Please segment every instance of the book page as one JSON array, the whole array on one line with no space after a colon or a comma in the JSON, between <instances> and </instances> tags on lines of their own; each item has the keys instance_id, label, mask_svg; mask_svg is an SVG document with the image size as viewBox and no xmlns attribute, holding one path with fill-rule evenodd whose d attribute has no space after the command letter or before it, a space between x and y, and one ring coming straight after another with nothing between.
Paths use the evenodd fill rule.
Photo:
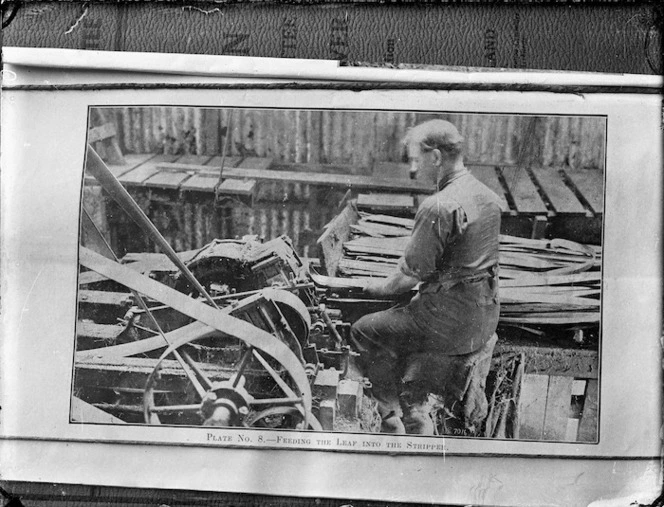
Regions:
<instances>
[{"instance_id":1,"label":"book page","mask_svg":"<svg viewBox=\"0 0 664 507\"><path fill-rule=\"evenodd\" d=\"M514 504L553 503L584 506L600 498L649 496L659 485L660 361L661 98L654 92L654 78L610 75L467 73L340 68L321 61L305 72L277 68L272 61L183 56L170 66L138 54L119 59L102 53L78 69L70 53L54 52L52 69L34 53L12 63L10 51L3 96L2 240L2 433L3 479L101 484L442 503ZM402 300L368 294L361 289L399 270L417 225L417 209L444 193L408 160L408 132L432 120L446 122L463 138L463 177L493 197L500 228L495 237L500 268L492 275L477 271L462 279L441 279L439 293L496 278L500 313L483 342L467 350L426 348L372 352L355 339L363 318L425 296L432 280L424 279ZM394 415L407 423L412 404L402 402L415 385L426 395L416 403L425 411L430 434L386 434L384 422ZM372 365L394 363L395 415L383 411L378 386L386 385Z\"/></svg>"}]
</instances>

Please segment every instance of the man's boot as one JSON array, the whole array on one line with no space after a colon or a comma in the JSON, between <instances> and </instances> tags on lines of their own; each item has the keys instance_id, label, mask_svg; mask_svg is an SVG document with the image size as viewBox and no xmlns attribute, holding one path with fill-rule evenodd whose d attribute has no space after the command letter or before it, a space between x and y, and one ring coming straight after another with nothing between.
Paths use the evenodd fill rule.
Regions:
<instances>
[{"instance_id":1,"label":"man's boot","mask_svg":"<svg viewBox=\"0 0 664 507\"><path fill-rule=\"evenodd\" d=\"M399 397L400 405L403 413L402 417L405 428L407 434L430 435L435 435L434 423L430 415L431 411L431 404L429 398L429 387L426 381L402 381Z\"/></svg>"},{"instance_id":2,"label":"man's boot","mask_svg":"<svg viewBox=\"0 0 664 507\"><path fill-rule=\"evenodd\" d=\"M429 413L429 407L428 403L423 404L413 405L406 410L404 410L403 423L407 433L410 435L433 435L434 431L433 422Z\"/></svg>"},{"instance_id":3,"label":"man's boot","mask_svg":"<svg viewBox=\"0 0 664 507\"><path fill-rule=\"evenodd\" d=\"M431 418L431 406L427 401L420 403L414 403L411 405L403 405L403 423L407 433L410 435L435 435L433 421Z\"/></svg>"},{"instance_id":4,"label":"man's boot","mask_svg":"<svg viewBox=\"0 0 664 507\"><path fill-rule=\"evenodd\" d=\"M381 433L398 434L406 434L406 429L401 419L398 415L392 412L381 420Z\"/></svg>"}]
</instances>

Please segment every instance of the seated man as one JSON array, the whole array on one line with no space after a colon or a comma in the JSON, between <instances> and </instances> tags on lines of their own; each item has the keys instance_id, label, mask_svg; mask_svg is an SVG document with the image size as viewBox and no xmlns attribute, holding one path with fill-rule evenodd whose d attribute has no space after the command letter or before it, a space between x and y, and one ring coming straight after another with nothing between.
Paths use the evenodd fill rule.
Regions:
<instances>
[{"instance_id":1,"label":"seated man","mask_svg":"<svg viewBox=\"0 0 664 507\"><path fill-rule=\"evenodd\" d=\"M432 356L458 356L459 362L466 362L475 353L492 346L500 309L497 297L500 217L501 211L498 197L470 174L464 165L461 150L463 138L451 123L441 120L431 120L412 128L404 140L412 168L419 179L437 184L438 192L424 200L417 211L413 231L398 269L386 279L371 281L365 289L369 295L381 297L405 293L419 285L417 293L407 305L367 315L358 320L351 329L351 338L361 352L359 365L372 384L382 421L382 432L398 433L433 434L434 430L425 399L428 393L421 388L413 389L428 377L445 377L425 370L413 379L413 358ZM445 386L426 386L433 389L445 391ZM458 379L463 384L468 384L467 379Z\"/></svg>"}]
</instances>

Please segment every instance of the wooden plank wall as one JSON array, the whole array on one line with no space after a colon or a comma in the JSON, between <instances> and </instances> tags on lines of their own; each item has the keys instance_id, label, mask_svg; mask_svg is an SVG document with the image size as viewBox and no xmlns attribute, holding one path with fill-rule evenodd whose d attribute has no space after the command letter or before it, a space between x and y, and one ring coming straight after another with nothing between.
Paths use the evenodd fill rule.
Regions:
<instances>
[{"instance_id":1,"label":"wooden plank wall","mask_svg":"<svg viewBox=\"0 0 664 507\"><path fill-rule=\"evenodd\" d=\"M455 123L466 140L466 160L468 164L517 165L544 167L567 165L573 168L604 169L605 123L603 118L464 114L426 114L385 112L256 110L236 109L232 114L232 136L228 154L236 156L253 156L271 158L276 162L352 165L356 174L369 174L376 161L401 162L403 154L401 140L409 127L431 118L441 118ZM220 154L220 130L228 126L230 110L174 107L145 107L141 108L104 108L105 118L115 122L119 142L123 153L152 153L214 155Z\"/></svg>"}]
</instances>

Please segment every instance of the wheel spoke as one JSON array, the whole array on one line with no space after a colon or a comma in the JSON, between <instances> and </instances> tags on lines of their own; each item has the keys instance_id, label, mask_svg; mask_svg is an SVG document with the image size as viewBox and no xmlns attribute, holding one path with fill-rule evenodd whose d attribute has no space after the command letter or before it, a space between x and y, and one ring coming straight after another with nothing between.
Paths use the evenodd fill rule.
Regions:
<instances>
[{"instance_id":1,"label":"wheel spoke","mask_svg":"<svg viewBox=\"0 0 664 507\"><path fill-rule=\"evenodd\" d=\"M187 351L183 350L179 353L183 356L182 357L200 380L206 392L213 388L213 383L209 380L205 374L191 357Z\"/></svg>"},{"instance_id":2,"label":"wheel spoke","mask_svg":"<svg viewBox=\"0 0 664 507\"><path fill-rule=\"evenodd\" d=\"M144 326L139 325L135 323L131 325L133 328L141 330L149 333L153 335L162 335L161 331L154 330ZM120 320L122 319L117 319Z\"/></svg>"},{"instance_id":3,"label":"wheel spoke","mask_svg":"<svg viewBox=\"0 0 664 507\"><path fill-rule=\"evenodd\" d=\"M236 372L235 377L233 380L233 387L237 387L237 386L241 379L245 369L253 352L254 348L250 346L243 355L239 364L237 374Z\"/></svg>"},{"instance_id":4,"label":"wheel spoke","mask_svg":"<svg viewBox=\"0 0 664 507\"><path fill-rule=\"evenodd\" d=\"M178 412L197 413L200 409L200 405L165 405L163 406L155 406L151 408L152 413L163 414Z\"/></svg>"},{"instance_id":5,"label":"wheel spoke","mask_svg":"<svg viewBox=\"0 0 664 507\"><path fill-rule=\"evenodd\" d=\"M93 403L92 405L95 407L105 411L113 411L115 410L124 412L141 413L143 412L143 407L138 405L112 404L114 403Z\"/></svg>"},{"instance_id":6,"label":"wheel spoke","mask_svg":"<svg viewBox=\"0 0 664 507\"><path fill-rule=\"evenodd\" d=\"M192 384L196 390L201 399L206 395L207 391L200 382L196 374L187 362L177 350L173 350L173 354L177 359L180 363L185 373Z\"/></svg>"},{"instance_id":7,"label":"wheel spoke","mask_svg":"<svg viewBox=\"0 0 664 507\"><path fill-rule=\"evenodd\" d=\"M254 349L253 354L259 361L268 373L270 374L277 384L283 391L286 395L292 398L297 398L296 394L292 390L278 374L269 364L262 356L258 351Z\"/></svg>"},{"instance_id":8,"label":"wheel spoke","mask_svg":"<svg viewBox=\"0 0 664 507\"><path fill-rule=\"evenodd\" d=\"M250 402L250 406L263 406L267 405L282 406L286 406L298 404L302 402L302 398L295 397L291 398L275 398L255 399Z\"/></svg>"}]
</instances>

